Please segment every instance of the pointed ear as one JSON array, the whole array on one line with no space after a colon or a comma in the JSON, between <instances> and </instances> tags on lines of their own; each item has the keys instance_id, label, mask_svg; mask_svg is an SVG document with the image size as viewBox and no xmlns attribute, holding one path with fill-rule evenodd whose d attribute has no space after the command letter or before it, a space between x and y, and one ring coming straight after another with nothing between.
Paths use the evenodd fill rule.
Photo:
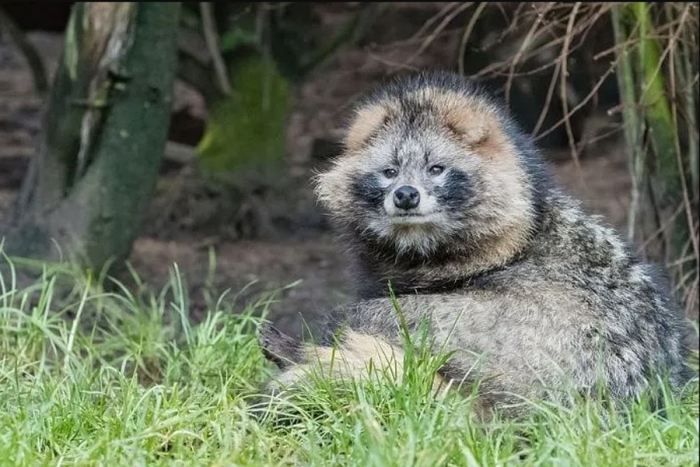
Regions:
<instances>
[{"instance_id":1,"label":"pointed ear","mask_svg":"<svg viewBox=\"0 0 700 467\"><path fill-rule=\"evenodd\" d=\"M463 142L471 146L476 146L486 141L490 135L490 128L489 124L493 117L484 109L478 109L468 105L459 105L456 103L451 103L444 113L445 123L450 131L460 138Z\"/></svg>"},{"instance_id":2,"label":"pointed ear","mask_svg":"<svg viewBox=\"0 0 700 467\"><path fill-rule=\"evenodd\" d=\"M347 132L345 139L345 147L348 152L352 153L364 147L368 140L373 136L385 125L390 121L391 117L390 109L386 103L378 103L362 108L357 111L352 123Z\"/></svg>"}]
</instances>

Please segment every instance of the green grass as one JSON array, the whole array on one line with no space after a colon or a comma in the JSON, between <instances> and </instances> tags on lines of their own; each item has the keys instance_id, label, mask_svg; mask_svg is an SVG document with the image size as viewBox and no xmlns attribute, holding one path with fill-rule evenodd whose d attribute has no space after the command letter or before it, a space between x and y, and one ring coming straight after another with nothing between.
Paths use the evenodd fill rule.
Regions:
<instances>
[{"instance_id":1,"label":"green grass","mask_svg":"<svg viewBox=\"0 0 700 467\"><path fill-rule=\"evenodd\" d=\"M543 405L527 422L476 424L469 417L470 398L429 396L433 360L417 353L408 363L408 377L401 383L375 381L341 384L318 381L293 401L277 401L271 406L279 417L259 416L264 400L255 392L271 373L257 345L255 312L264 312L265 300L238 313L226 308L227 299L211 303L206 319L195 326L186 315L189 307L182 277L174 267L170 283L158 296L142 288L133 293L122 287L107 293L100 279L85 277L66 266L46 267L42 278L27 288L16 287L13 270L6 270L0 280L0 465L289 465L434 466L438 465L669 466L698 465L698 387L696 381L682 400L669 396L666 416L651 412L639 401L626 414L605 416L606 412L591 402L566 409Z\"/></svg>"}]
</instances>

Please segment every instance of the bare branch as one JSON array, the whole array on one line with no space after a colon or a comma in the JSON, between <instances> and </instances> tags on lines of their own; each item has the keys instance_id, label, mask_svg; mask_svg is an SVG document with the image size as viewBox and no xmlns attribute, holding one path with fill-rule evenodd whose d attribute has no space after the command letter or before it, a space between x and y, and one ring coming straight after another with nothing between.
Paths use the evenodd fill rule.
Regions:
<instances>
[{"instance_id":1,"label":"bare branch","mask_svg":"<svg viewBox=\"0 0 700 467\"><path fill-rule=\"evenodd\" d=\"M232 90L225 64L219 48L219 40L218 35L213 17L211 2L200 2L200 10L202 19L203 33L207 47L212 59L219 87L224 94L229 95Z\"/></svg>"}]
</instances>

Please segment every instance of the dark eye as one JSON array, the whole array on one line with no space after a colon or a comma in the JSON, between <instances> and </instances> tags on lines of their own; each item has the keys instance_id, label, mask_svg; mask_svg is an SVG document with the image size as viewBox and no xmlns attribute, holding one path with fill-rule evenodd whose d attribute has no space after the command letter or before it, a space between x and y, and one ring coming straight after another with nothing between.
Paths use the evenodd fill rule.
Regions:
<instances>
[{"instance_id":1,"label":"dark eye","mask_svg":"<svg viewBox=\"0 0 700 467\"><path fill-rule=\"evenodd\" d=\"M435 166L430 167L429 171L430 175L435 176L439 175L444 171L444 167L437 165L433 165Z\"/></svg>"},{"instance_id":2,"label":"dark eye","mask_svg":"<svg viewBox=\"0 0 700 467\"><path fill-rule=\"evenodd\" d=\"M383 172L386 177L389 178L394 178L397 174L397 170L392 168L388 168L390 169L385 169Z\"/></svg>"}]
</instances>

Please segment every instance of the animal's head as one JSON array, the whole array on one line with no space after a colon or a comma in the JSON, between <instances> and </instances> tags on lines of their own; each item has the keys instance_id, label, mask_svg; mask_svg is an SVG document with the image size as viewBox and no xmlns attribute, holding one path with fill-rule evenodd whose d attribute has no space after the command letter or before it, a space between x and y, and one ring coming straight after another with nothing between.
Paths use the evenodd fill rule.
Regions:
<instances>
[{"instance_id":1,"label":"animal's head","mask_svg":"<svg viewBox=\"0 0 700 467\"><path fill-rule=\"evenodd\" d=\"M528 165L537 164L537 155L500 107L468 81L458 75L432 72L396 79L365 97L356 108L346 134L344 151L328 171L317 177L317 194L320 201L339 224L365 240L379 242L394 248L398 255L430 255L442 248L472 250L487 242L495 242L505 248L521 247L526 241L534 221L532 173Z\"/></svg>"}]
</instances>

